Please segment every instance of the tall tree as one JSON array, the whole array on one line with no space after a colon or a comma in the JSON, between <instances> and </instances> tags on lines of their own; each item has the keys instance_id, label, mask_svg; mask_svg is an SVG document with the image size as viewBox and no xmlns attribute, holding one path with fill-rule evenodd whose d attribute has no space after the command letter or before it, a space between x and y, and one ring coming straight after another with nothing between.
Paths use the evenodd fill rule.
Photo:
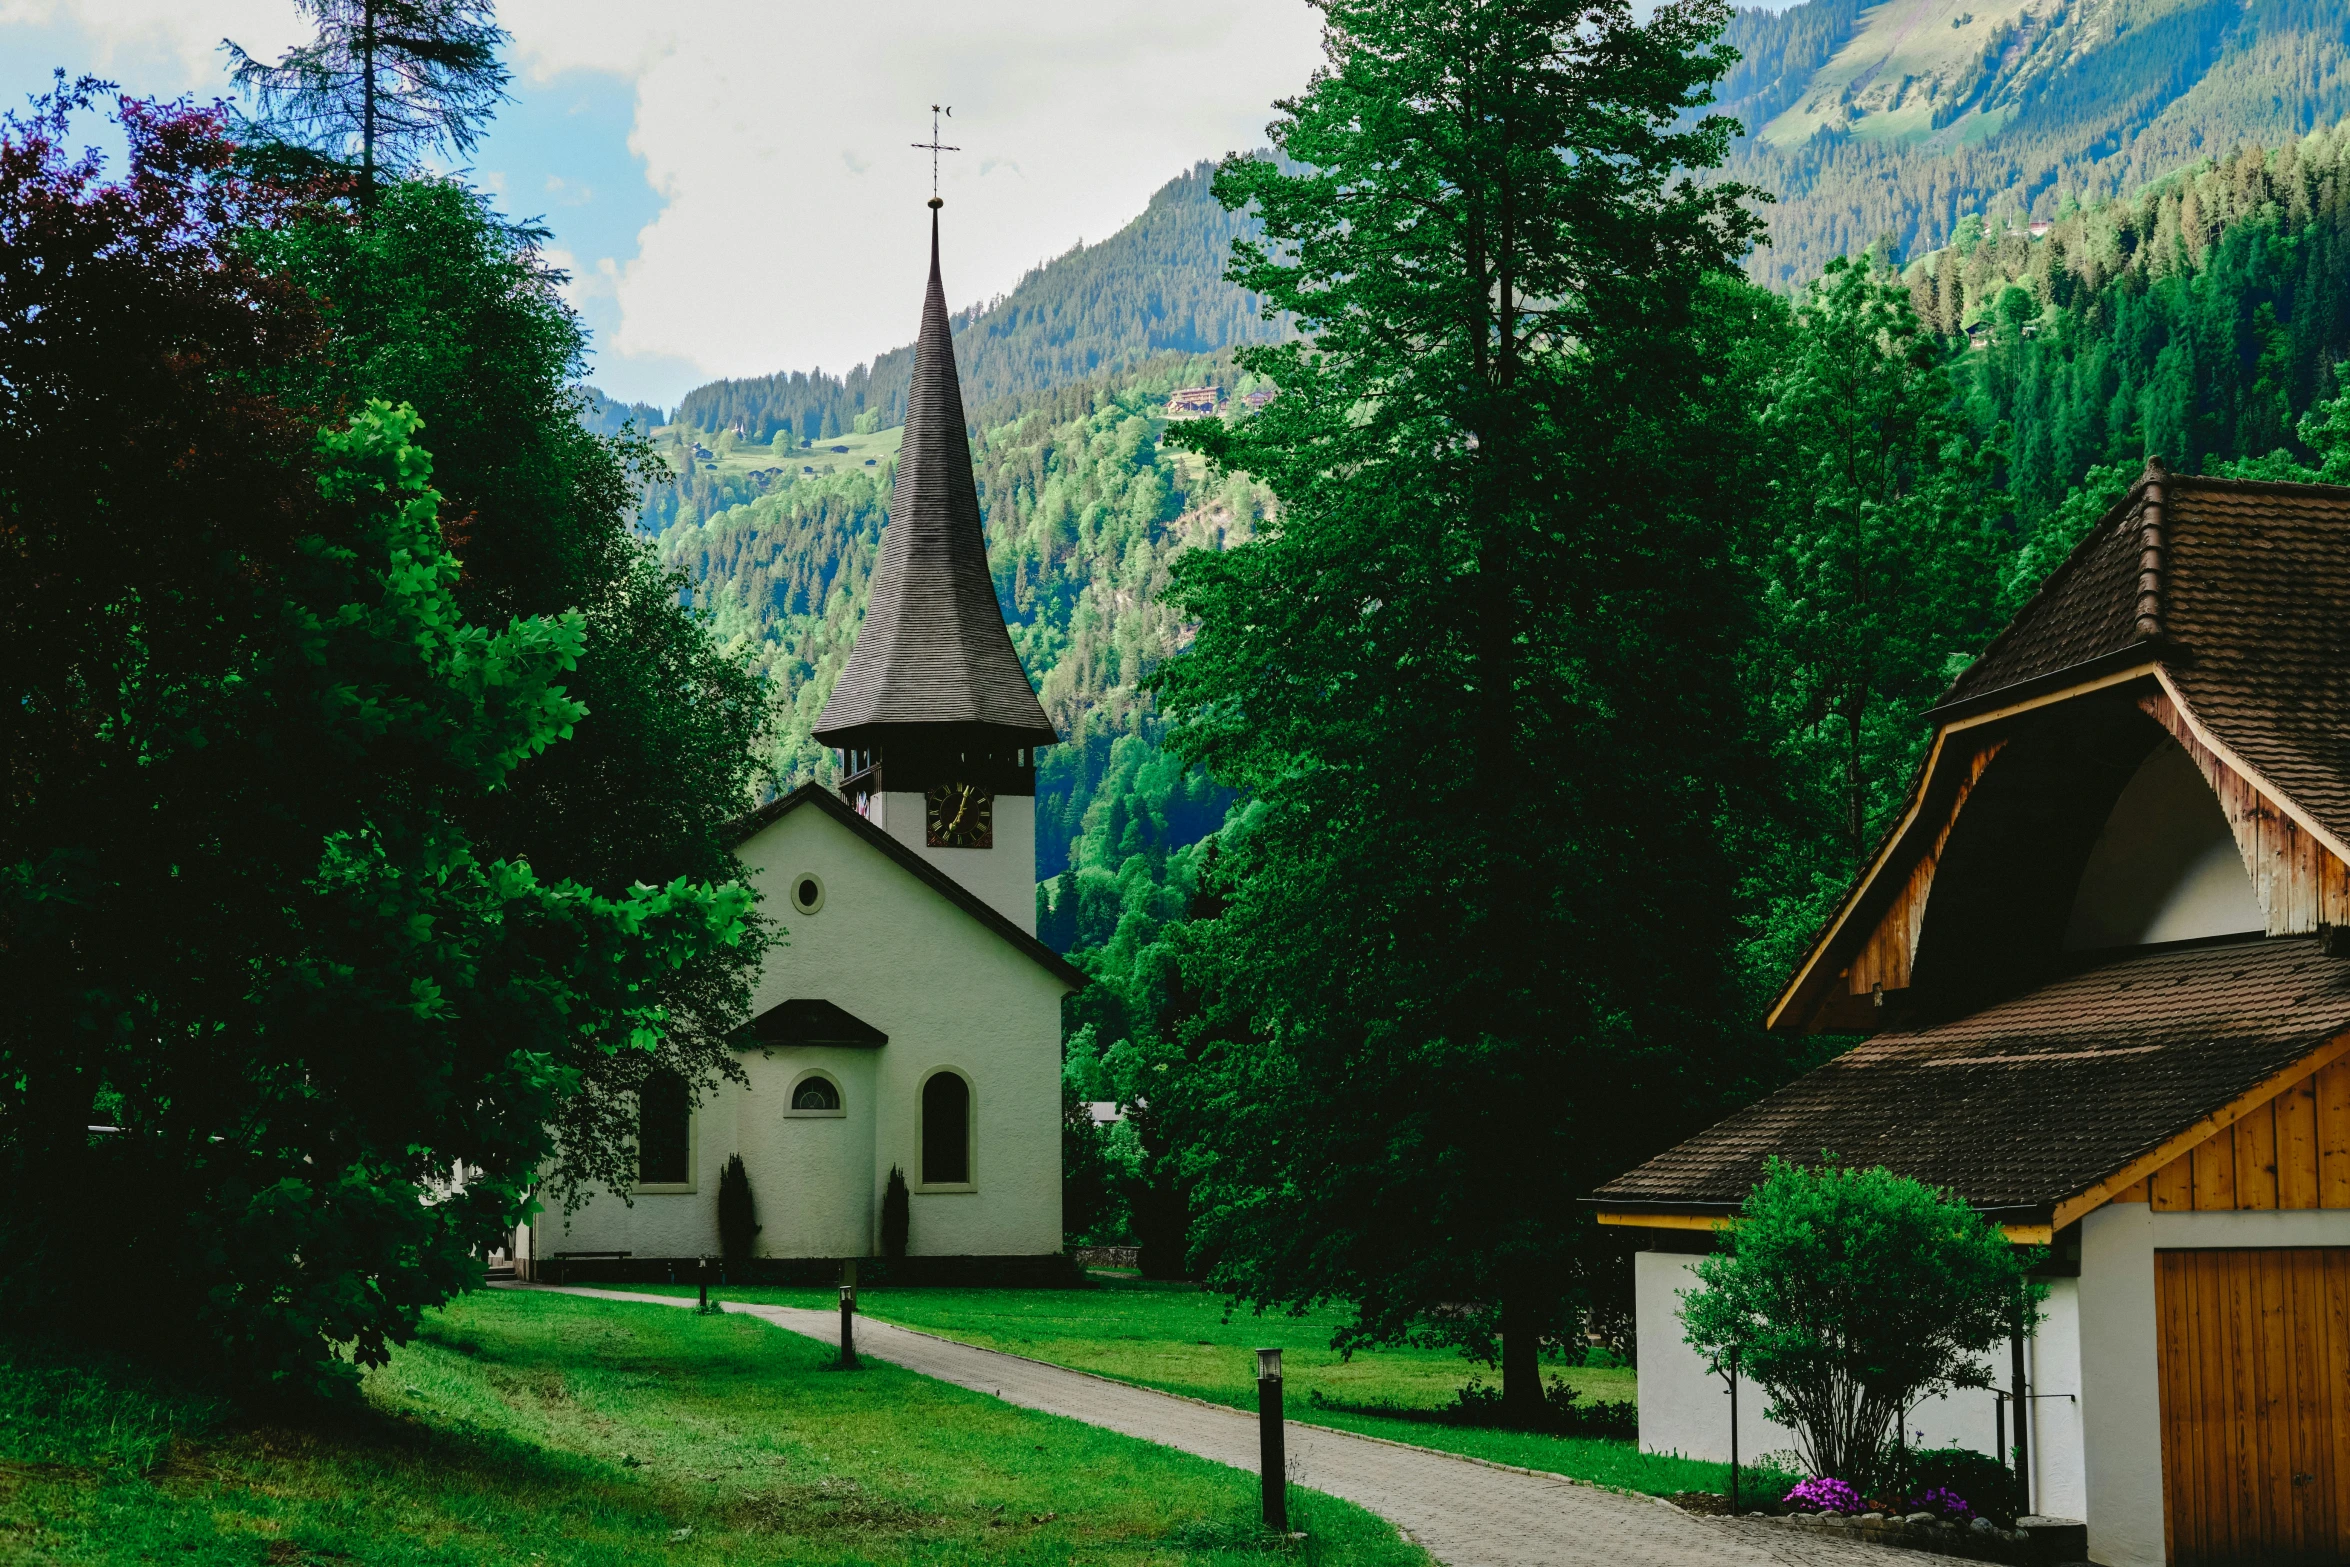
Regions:
<instances>
[{"instance_id":1,"label":"tall tree","mask_svg":"<svg viewBox=\"0 0 2350 1567\"><path fill-rule=\"evenodd\" d=\"M755 801L769 702L755 674L716 642L630 519L643 483L663 470L640 441L598 437L577 418L586 336L530 231L503 222L481 196L450 180L407 179L382 186L372 221L356 225L325 212L248 238L270 272L298 283L320 303L327 348L283 372L302 399L337 408L374 395L409 403L420 413L465 569L456 590L468 616L493 625L512 617L579 612L590 632L567 686L588 708L569 742L518 765L506 788L467 805L467 822L487 846L616 897L636 883L727 882L739 877L727 826ZM766 947L764 924L749 939L708 947L658 981L666 1017L661 1062L701 1087L740 1070L728 1036L744 1017ZM634 1095L645 1062L617 1055L589 1073L563 1105L557 1186L628 1180Z\"/></svg>"},{"instance_id":2,"label":"tall tree","mask_svg":"<svg viewBox=\"0 0 2350 1567\"><path fill-rule=\"evenodd\" d=\"M77 1329L264 1378L312 1381L332 1370L329 1347L373 1363L431 1306L478 1279L478 1256L519 1218L582 1082L652 1058L664 1037L666 977L745 937L748 891L685 879L604 894L486 846L481 806L586 716L566 684L598 628L578 611L470 621L415 412L376 400L325 409L285 390L332 342L310 297L256 259L253 234L318 217L311 194L241 178L221 127L207 115L125 102L126 177L65 149L86 86L0 127L0 758L9 804L0 821L0 1141L0 1317Z\"/></svg>"},{"instance_id":3,"label":"tall tree","mask_svg":"<svg viewBox=\"0 0 2350 1567\"><path fill-rule=\"evenodd\" d=\"M281 142L342 158L357 150L364 194L373 194L381 169L400 173L433 148L469 154L512 79L498 52L509 36L496 24L493 0L295 0L316 23L316 37L270 64L256 59L232 41L222 40L237 84L257 95L259 128Z\"/></svg>"},{"instance_id":4,"label":"tall tree","mask_svg":"<svg viewBox=\"0 0 2350 1567\"><path fill-rule=\"evenodd\" d=\"M1890 271L1867 258L1836 260L1796 304L1790 328L1757 338L1772 361L1760 377L1760 434L1766 469L1765 630L1754 675L1801 814L1800 826L1780 840L1757 965L1774 976L1785 971L1901 802L1926 736L1918 717L1995 628L2000 509L1996 467L1955 418L1943 343L1916 318L1909 292Z\"/></svg>"},{"instance_id":5,"label":"tall tree","mask_svg":"<svg viewBox=\"0 0 2350 1567\"><path fill-rule=\"evenodd\" d=\"M1268 1306L1333 1297L1354 1303L1353 1342L1435 1333L1502 1360L1506 1407L1529 1420L1541 1409L1537 1347L1569 1331L1594 1258L1578 1198L1696 1116L1724 1073L1735 872L1716 827L1754 758L1731 668L1746 627L1736 563L1742 514L1729 478L1726 328L1744 297L1719 283L1754 231L1739 188L1686 176L1720 159L1729 122L1688 118L1733 58L1713 41L1729 12L1718 0L1676 0L1638 21L1631 0L1325 0L1327 65L1271 129L1284 160L1228 159L1217 192L1262 214L1266 240L1238 245L1232 278L1298 319L1304 338L1243 355L1281 394L1251 419L1185 425L1178 439L1270 485L1281 510L1255 543L1181 558L1176 590L1201 630L1159 678L1176 748L1258 802L1221 857L1229 905L1201 947L1212 1004L1193 1032L1208 1043L1190 1092L1208 1102L1199 1237L1225 1285Z\"/></svg>"}]
</instances>

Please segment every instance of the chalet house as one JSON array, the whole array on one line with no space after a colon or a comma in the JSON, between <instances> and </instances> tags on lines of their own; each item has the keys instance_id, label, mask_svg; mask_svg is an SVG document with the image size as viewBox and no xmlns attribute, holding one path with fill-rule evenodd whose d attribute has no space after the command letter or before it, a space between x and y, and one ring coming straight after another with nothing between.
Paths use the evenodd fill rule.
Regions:
<instances>
[{"instance_id":1,"label":"chalet house","mask_svg":"<svg viewBox=\"0 0 2350 1567\"><path fill-rule=\"evenodd\" d=\"M1598 1217L1634 1238L1643 1448L1726 1459L1729 1399L1683 1340L1678 1297L1771 1156L1883 1166L1962 1195L2020 1242L2049 1246L2052 1298L2036 1333L1993 1360L1998 1392L1963 1391L1912 1413L1910 1441L2017 1450L2035 1512L2086 1520L2091 1559L2110 1566L2350 1559L2350 931L2350 489L2177 478L2152 465L1929 716L1934 741L1902 815L1773 1004L1770 1028L1868 1036L1848 1053L1600 1189ZM1793 1447L1741 1399L1743 1453Z\"/></svg>"},{"instance_id":2,"label":"chalet house","mask_svg":"<svg viewBox=\"0 0 2350 1567\"><path fill-rule=\"evenodd\" d=\"M1169 394L1164 416L1173 420L1213 416L1220 410L1222 402L1220 389L1212 384L1178 389Z\"/></svg>"},{"instance_id":3,"label":"chalet house","mask_svg":"<svg viewBox=\"0 0 2350 1567\"><path fill-rule=\"evenodd\" d=\"M519 1232L513 1251L522 1277L689 1277L697 1259L719 1251L716 1198L721 1169L739 1154L758 1210L754 1273L876 1255L891 1170L909 1186L908 1253L930 1277L1061 1277L1061 1006L1085 977L1035 937L1035 756L1058 738L1012 646L990 577L939 268L935 202L930 272L894 485L866 617L812 733L842 758L840 789L809 783L740 821L736 854L787 939L768 955L739 1044L745 1077L695 1104L680 1079L656 1077L640 1096L636 1179L625 1192L600 1192L575 1212L546 1211Z\"/></svg>"}]
</instances>

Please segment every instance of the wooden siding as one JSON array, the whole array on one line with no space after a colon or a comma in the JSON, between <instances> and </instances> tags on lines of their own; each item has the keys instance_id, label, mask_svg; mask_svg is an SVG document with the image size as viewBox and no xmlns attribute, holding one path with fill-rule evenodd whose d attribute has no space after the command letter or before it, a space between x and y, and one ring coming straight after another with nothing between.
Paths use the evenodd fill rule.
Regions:
<instances>
[{"instance_id":1,"label":"wooden siding","mask_svg":"<svg viewBox=\"0 0 2350 1567\"><path fill-rule=\"evenodd\" d=\"M2323 925L2350 924L2350 869L2249 781L2197 740L2168 694L2157 692L2141 699L2140 706L2183 746L2216 795L2243 856L2269 935L2307 933Z\"/></svg>"},{"instance_id":2,"label":"wooden siding","mask_svg":"<svg viewBox=\"0 0 2350 1567\"><path fill-rule=\"evenodd\" d=\"M2204 1142L2173 1159L2147 1179L2144 1198L2156 1211L2350 1208L2350 1058L2337 1061L2292 1084ZM2137 1200L2119 1194L2116 1201Z\"/></svg>"},{"instance_id":3,"label":"wooden siding","mask_svg":"<svg viewBox=\"0 0 2350 1567\"><path fill-rule=\"evenodd\" d=\"M2350 1248L2156 1251L2159 1399L2168 1559L2178 1567L2255 1562L2335 1563L2350 1558Z\"/></svg>"},{"instance_id":4,"label":"wooden siding","mask_svg":"<svg viewBox=\"0 0 2350 1567\"><path fill-rule=\"evenodd\" d=\"M1869 995L1879 988L1895 992L1909 986L1912 964L1934 875L1964 802L2006 742L1996 739L1969 755L1930 845L1912 867L1845 973L1845 991L1853 996Z\"/></svg>"}]
</instances>

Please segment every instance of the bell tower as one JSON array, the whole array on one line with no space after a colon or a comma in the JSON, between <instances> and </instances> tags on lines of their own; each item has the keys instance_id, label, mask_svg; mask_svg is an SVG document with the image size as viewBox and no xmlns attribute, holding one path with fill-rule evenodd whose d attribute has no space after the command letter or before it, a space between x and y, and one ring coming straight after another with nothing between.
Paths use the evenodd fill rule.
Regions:
<instances>
[{"instance_id":1,"label":"bell tower","mask_svg":"<svg viewBox=\"0 0 2350 1567\"><path fill-rule=\"evenodd\" d=\"M1035 751L1058 740L1010 641L989 571L939 265L939 199L933 195L930 271L888 520L862 629L812 733L842 756L842 795L853 808L1030 934L1035 933Z\"/></svg>"}]
</instances>

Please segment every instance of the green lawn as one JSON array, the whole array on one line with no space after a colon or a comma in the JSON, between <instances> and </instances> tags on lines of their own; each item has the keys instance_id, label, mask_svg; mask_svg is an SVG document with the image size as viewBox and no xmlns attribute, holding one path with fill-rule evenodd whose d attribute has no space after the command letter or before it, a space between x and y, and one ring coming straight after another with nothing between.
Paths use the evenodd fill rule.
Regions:
<instances>
[{"instance_id":1,"label":"green lawn","mask_svg":"<svg viewBox=\"0 0 2350 1567\"><path fill-rule=\"evenodd\" d=\"M1361 1352L1346 1360L1328 1346L1343 1313L1328 1309L1301 1317L1235 1314L1227 1321L1224 1298L1193 1286L1105 1280L1100 1288L1081 1290L859 1288L860 1309L879 1320L1236 1407L1255 1408L1253 1347L1279 1345L1284 1351L1285 1391L1291 1418L1660 1495L1727 1488L1727 1465L1641 1454L1630 1440L1563 1437L1441 1424L1316 1405L1313 1394L1342 1405L1394 1405L1406 1410L1430 1410L1447 1403L1473 1373L1492 1385L1497 1376L1448 1350L1400 1348ZM1593 1402L1637 1399L1636 1375L1632 1370L1545 1367ZM726 1298L826 1308L837 1303L832 1290L736 1286L718 1292ZM691 1286L629 1286L664 1293L692 1294Z\"/></svg>"},{"instance_id":2,"label":"green lawn","mask_svg":"<svg viewBox=\"0 0 2350 1567\"><path fill-rule=\"evenodd\" d=\"M1292 1503L1309 1539L1289 1551L1268 1550L1254 1524L1255 1478L1167 1449L1019 1408L879 1364L851 1374L829 1369L826 1347L751 1319L555 1296L496 1293L463 1300L430 1318L427 1336L366 1379L363 1406L337 1418L262 1424L116 1369L0 1341L0 1561L53 1563L384 1564L822 1563L1216 1567L1269 1561L1425 1567L1428 1559L1368 1512L1304 1491Z\"/></svg>"},{"instance_id":3,"label":"green lawn","mask_svg":"<svg viewBox=\"0 0 2350 1567\"><path fill-rule=\"evenodd\" d=\"M787 476L800 477L804 468L814 468L817 478L838 471L863 471L869 458L879 467L895 457L902 443L902 427L865 435L842 434L779 457L769 444L744 444L729 453L719 454L713 446L714 474L736 476L764 469L781 469ZM834 452L835 446L848 448L845 452Z\"/></svg>"}]
</instances>

